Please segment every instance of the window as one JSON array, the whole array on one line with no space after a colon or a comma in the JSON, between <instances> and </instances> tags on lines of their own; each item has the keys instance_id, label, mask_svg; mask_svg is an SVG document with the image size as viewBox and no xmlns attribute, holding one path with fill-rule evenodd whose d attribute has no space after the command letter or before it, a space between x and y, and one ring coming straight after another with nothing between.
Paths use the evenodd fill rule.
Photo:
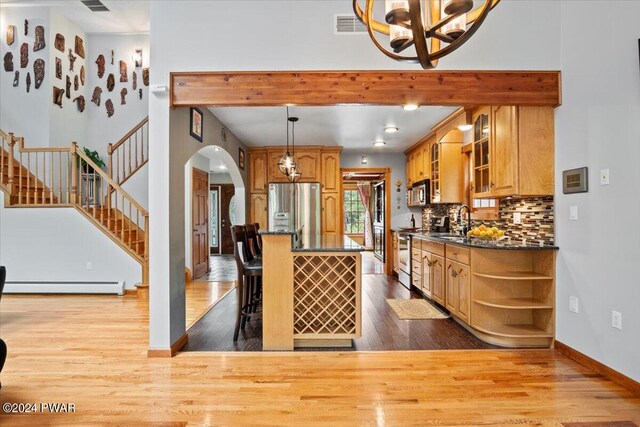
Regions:
<instances>
[{"instance_id":1,"label":"window","mask_svg":"<svg viewBox=\"0 0 640 427\"><path fill-rule=\"evenodd\" d=\"M209 196L211 217L210 224L210 247L218 247L218 218L219 214L218 189L210 190L210 198Z\"/></svg>"},{"instance_id":2,"label":"window","mask_svg":"<svg viewBox=\"0 0 640 427\"><path fill-rule=\"evenodd\" d=\"M365 227L365 210L359 194L357 190L344 190L344 230L345 234L363 234Z\"/></svg>"},{"instance_id":3,"label":"window","mask_svg":"<svg viewBox=\"0 0 640 427\"><path fill-rule=\"evenodd\" d=\"M230 200L229 209L229 218L232 226L233 225L237 225L236 218L236 207L235 203L236 199L235 193Z\"/></svg>"}]
</instances>

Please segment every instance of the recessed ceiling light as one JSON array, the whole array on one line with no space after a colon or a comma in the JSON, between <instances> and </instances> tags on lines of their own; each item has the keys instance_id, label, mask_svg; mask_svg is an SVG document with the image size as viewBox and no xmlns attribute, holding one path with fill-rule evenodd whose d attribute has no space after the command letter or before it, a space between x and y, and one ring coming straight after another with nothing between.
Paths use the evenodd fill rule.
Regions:
<instances>
[{"instance_id":1,"label":"recessed ceiling light","mask_svg":"<svg viewBox=\"0 0 640 427\"><path fill-rule=\"evenodd\" d=\"M403 109L406 111L414 111L418 109L420 107L416 104L407 104L403 106Z\"/></svg>"},{"instance_id":2,"label":"recessed ceiling light","mask_svg":"<svg viewBox=\"0 0 640 427\"><path fill-rule=\"evenodd\" d=\"M472 129L473 127L473 125L471 124L465 124L463 125L459 125L458 128L459 130L465 132L463 131L468 131Z\"/></svg>"},{"instance_id":3,"label":"recessed ceiling light","mask_svg":"<svg viewBox=\"0 0 640 427\"><path fill-rule=\"evenodd\" d=\"M221 170L225 170L227 169L225 165L220 165L219 168Z\"/></svg>"},{"instance_id":4,"label":"recessed ceiling light","mask_svg":"<svg viewBox=\"0 0 640 427\"><path fill-rule=\"evenodd\" d=\"M385 145L386 143L383 141L376 141L372 144L377 147L381 147Z\"/></svg>"},{"instance_id":5,"label":"recessed ceiling light","mask_svg":"<svg viewBox=\"0 0 640 427\"><path fill-rule=\"evenodd\" d=\"M392 126L389 126L384 128L385 133L394 133L398 131L399 129L396 127Z\"/></svg>"},{"instance_id":6,"label":"recessed ceiling light","mask_svg":"<svg viewBox=\"0 0 640 427\"><path fill-rule=\"evenodd\" d=\"M214 151L216 151L216 152L220 150L220 148L218 147L214 147Z\"/></svg>"}]
</instances>

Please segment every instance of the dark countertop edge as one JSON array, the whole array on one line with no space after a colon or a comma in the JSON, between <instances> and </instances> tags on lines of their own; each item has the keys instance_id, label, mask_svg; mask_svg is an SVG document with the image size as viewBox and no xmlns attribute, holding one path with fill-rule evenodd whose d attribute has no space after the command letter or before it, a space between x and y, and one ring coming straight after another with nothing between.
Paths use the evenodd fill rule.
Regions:
<instances>
[{"instance_id":1,"label":"dark countertop edge","mask_svg":"<svg viewBox=\"0 0 640 427\"><path fill-rule=\"evenodd\" d=\"M350 247L345 247L315 248L297 248L293 247L294 242L293 237L298 232L294 231L274 231L264 230L259 232L259 234L264 235L288 235L292 236L292 246L291 252L352 252L356 253L365 251L364 247L358 244L349 237L343 234L343 241L345 238L350 240L358 248Z\"/></svg>"},{"instance_id":2,"label":"dark countertop edge","mask_svg":"<svg viewBox=\"0 0 640 427\"><path fill-rule=\"evenodd\" d=\"M498 250L559 250L559 246L546 245L542 246L534 245L529 245L523 246L520 244L511 244L508 246L495 246L454 241L424 234L419 232L410 232L409 234L415 237L440 243L462 246L470 248Z\"/></svg>"},{"instance_id":3,"label":"dark countertop edge","mask_svg":"<svg viewBox=\"0 0 640 427\"><path fill-rule=\"evenodd\" d=\"M289 231L279 231L263 230L259 230L258 233L260 235L293 235L297 234L297 232L288 230Z\"/></svg>"},{"instance_id":4,"label":"dark countertop edge","mask_svg":"<svg viewBox=\"0 0 640 427\"><path fill-rule=\"evenodd\" d=\"M291 251L293 253L317 252L325 253L341 253L345 252L356 253L363 252L365 249L341 248L292 248Z\"/></svg>"}]
</instances>

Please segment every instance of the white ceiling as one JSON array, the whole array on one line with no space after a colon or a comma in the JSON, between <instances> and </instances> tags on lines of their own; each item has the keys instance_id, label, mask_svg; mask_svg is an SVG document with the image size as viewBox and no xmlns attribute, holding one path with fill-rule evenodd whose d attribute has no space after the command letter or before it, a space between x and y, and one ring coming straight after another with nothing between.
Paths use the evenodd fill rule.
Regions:
<instances>
[{"instance_id":1,"label":"white ceiling","mask_svg":"<svg viewBox=\"0 0 640 427\"><path fill-rule=\"evenodd\" d=\"M150 29L149 0L100 0L110 10L106 12L93 12L79 0L61 0L57 1L47 0L0 0L2 7L14 6L19 7L50 7L57 12L75 24L86 33L147 33Z\"/></svg>"},{"instance_id":2,"label":"white ceiling","mask_svg":"<svg viewBox=\"0 0 640 427\"><path fill-rule=\"evenodd\" d=\"M426 135L433 126L457 108L451 107L424 106L415 111L404 111L402 107L380 106L332 106L328 107L289 107L290 115L300 117L295 127L296 145L343 146L345 152L371 153L378 152L402 152ZM219 107L210 109L238 138L250 146L286 145L286 107ZM393 134L387 134L382 130L387 126L399 127L399 131ZM373 142L380 139L386 142L385 147L374 147Z\"/></svg>"}]
</instances>

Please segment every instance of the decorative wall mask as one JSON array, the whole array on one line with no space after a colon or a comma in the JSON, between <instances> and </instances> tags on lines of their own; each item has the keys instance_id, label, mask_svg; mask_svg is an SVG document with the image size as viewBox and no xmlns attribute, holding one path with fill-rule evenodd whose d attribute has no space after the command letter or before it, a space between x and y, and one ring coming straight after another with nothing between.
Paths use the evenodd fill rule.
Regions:
<instances>
[{"instance_id":1,"label":"decorative wall mask","mask_svg":"<svg viewBox=\"0 0 640 427\"><path fill-rule=\"evenodd\" d=\"M74 71L74 64L77 58L78 57L74 55L72 49L69 49L69 53L68 55L70 63L70 67L69 71Z\"/></svg>"},{"instance_id":2,"label":"decorative wall mask","mask_svg":"<svg viewBox=\"0 0 640 427\"><path fill-rule=\"evenodd\" d=\"M137 74L135 70L134 70L132 74L132 89L135 91L137 88Z\"/></svg>"},{"instance_id":3,"label":"decorative wall mask","mask_svg":"<svg viewBox=\"0 0 640 427\"><path fill-rule=\"evenodd\" d=\"M84 59L85 57L85 52L82 38L76 35L75 38L75 53L80 57Z\"/></svg>"},{"instance_id":4,"label":"decorative wall mask","mask_svg":"<svg viewBox=\"0 0 640 427\"><path fill-rule=\"evenodd\" d=\"M92 97L91 102L95 103L98 106L100 106L101 100L101 96L102 90L100 87L96 86L94 89Z\"/></svg>"},{"instance_id":5,"label":"decorative wall mask","mask_svg":"<svg viewBox=\"0 0 640 427\"><path fill-rule=\"evenodd\" d=\"M82 65L80 71L80 81L83 86L85 85L85 80L86 76L85 75L85 69L84 65Z\"/></svg>"},{"instance_id":6,"label":"decorative wall mask","mask_svg":"<svg viewBox=\"0 0 640 427\"><path fill-rule=\"evenodd\" d=\"M7 72L12 72L14 71L13 60L13 53L9 52L7 52L4 57L4 70Z\"/></svg>"},{"instance_id":7,"label":"decorative wall mask","mask_svg":"<svg viewBox=\"0 0 640 427\"><path fill-rule=\"evenodd\" d=\"M61 107L62 109L62 103L65 90L54 86L53 89L53 103Z\"/></svg>"},{"instance_id":8,"label":"decorative wall mask","mask_svg":"<svg viewBox=\"0 0 640 427\"><path fill-rule=\"evenodd\" d=\"M98 66L98 77L101 78L103 77L105 70L105 59L103 55L101 54L100 54L95 62Z\"/></svg>"},{"instance_id":9,"label":"decorative wall mask","mask_svg":"<svg viewBox=\"0 0 640 427\"><path fill-rule=\"evenodd\" d=\"M74 75L74 90L77 91L79 90L79 86L80 86L79 82L79 78L77 74L75 77Z\"/></svg>"},{"instance_id":10,"label":"decorative wall mask","mask_svg":"<svg viewBox=\"0 0 640 427\"><path fill-rule=\"evenodd\" d=\"M7 45L12 45L15 39L15 33L16 27L12 25L9 25L7 28L6 37L6 41Z\"/></svg>"},{"instance_id":11,"label":"decorative wall mask","mask_svg":"<svg viewBox=\"0 0 640 427\"><path fill-rule=\"evenodd\" d=\"M121 105L125 105L126 103L126 98L125 98L128 93L128 92L127 88L122 88L120 93L121 97Z\"/></svg>"},{"instance_id":12,"label":"decorative wall mask","mask_svg":"<svg viewBox=\"0 0 640 427\"><path fill-rule=\"evenodd\" d=\"M61 52L64 53L65 49L65 38L62 34L58 33L57 33L55 38L54 47Z\"/></svg>"},{"instance_id":13,"label":"decorative wall mask","mask_svg":"<svg viewBox=\"0 0 640 427\"><path fill-rule=\"evenodd\" d=\"M125 61L121 60L119 61L120 77L120 82L128 82L127 67L127 65Z\"/></svg>"},{"instance_id":14,"label":"decorative wall mask","mask_svg":"<svg viewBox=\"0 0 640 427\"><path fill-rule=\"evenodd\" d=\"M43 59L40 58L35 60L34 65L34 73L35 85L35 89L39 89L43 81L45 74L45 63Z\"/></svg>"},{"instance_id":15,"label":"decorative wall mask","mask_svg":"<svg viewBox=\"0 0 640 427\"><path fill-rule=\"evenodd\" d=\"M109 92L113 91L115 84L115 78L113 74L111 73L110 73L107 79L107 89Z\"/></svg>"},{"instance_id":16,"label":"decorative wall mask","mask_svg":"<svg viewBox=\"0 0 640 427\"><path fill-rule=\"evenodd\" d=\"M108 99L105 103L105 105L107 112L108 117L109 117L113 116L114 112L114 106L112 101L110 100L112 99Z\"/></svg>"},{"instance_id":17,"label":"decorative wall mask","mask_svg":"<svg viewBox=\"0 0 640 427\"><path fill-rule=\"evenodd\" d=\"M143 95L142 89L141 87L138 91L139 97L140 101L141 100Z\"/></svg>"},{"instance_id":18,"label":"decorative wall mask","mask_svg":"<svg viewBox=\"0 0 640 427\"><path fill-rule=\"evenodd\" d=\"M29 60L28 59L29 46L27 42L23 43L22 44L20 50L20 68L26 68L28 64Z\"/></svg>"},{"instance_id":19,"label":"decorative wall mask","mask_svg":"<svg viewBox=\"0 0 640 427\"><path fill-rule=\"evenodd\" d=\"M17 87L19 84L19 76L20 74L18 70L16 70L15 73L13 83L13 87Z\"/></svg>"},{"instance_id":20,"label":"decorative wall mask","mask_svg":"<svg viewBox=\"0 0 640 427\"><path fill-rule=\"evenodd\" d=\"M69 100L71 95L71 93L70 95L71 89L71 79L69 75L67 75L66 78L66 96Z\"/></svg>"},{"instance_id":21,"label":"decorative wall mask","mask_svg":"<svg viewBox=\"0 0 640 427\"><path fill-rule=\"evenodd\" d=\"M39 25L35 27L35 40L33 50L35 52L44 49L46 45L45 36L45 32L44 27Z\"/></svg>"},{"instance_id":22,"label":"decorative wall mask","mask_svg":"<svg viewBox=\"0 0 640 427\"><path fill-rule=\"evenodd\" d=\"M148 86L149 84L149 68L147 67L148 68L143 68L142 72L143 82L145 86Z\"/></svg>"},{"instance_id":23,"label":"decorative wall mask","mask_svg":"<svg viewBox=\"0 0 640 427\"><path fill-rule=\"evenodd\" d=\"M31 82L31 77L30 72L27 72L26 79L26 91L27 93L30 92Z\"/></svg>"},{"instance_id":24,"label":"decorative wall mask","mask_svg":"<svg viewBox=\"0 0 640 427\"><path fill-rule=\"evenodd\" d=\"M111 50L111 65L114 65L114 50Z\"/></svg>"},{"instance_id":25,"label":"decorative wall mask","mask_svg":"<svg viewBox=\"0 0 640 427\"><path fill-rule=\"evenodd\" d=\"M61 79L62 79L62 63L60 58L56 57L55 60L55 74L56 78Z\"/></svg>"},{"instance_id":26,"label":"decorative wall mask","mask_svg":"<svg viewBox=\"0 0 640 427\"><path fill-rule=\"evenodd\" d=\"M24 21L24 35L27 36L28 34L28 21L26 18Z\"/></svg>"},{"instance_id":27,"label":"decorative wall mask","mask_svg":"<svg viewBox=\"0 0 640 427\"><path fill-rule=\"evenodd\" d=\"M84 96L81 95L73 100L73 101L77 103L77 107L79 112L83 112L85 108L85 104L86 105Z\"/></svg>"}]
</instances>

